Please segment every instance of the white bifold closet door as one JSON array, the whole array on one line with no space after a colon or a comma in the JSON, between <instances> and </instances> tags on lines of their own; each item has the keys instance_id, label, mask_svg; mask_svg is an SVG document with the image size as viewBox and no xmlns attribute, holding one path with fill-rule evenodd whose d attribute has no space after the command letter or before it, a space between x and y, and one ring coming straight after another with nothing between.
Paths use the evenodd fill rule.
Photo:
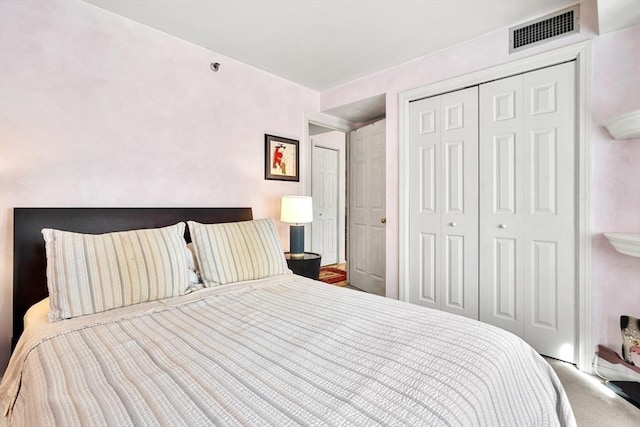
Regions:
<instances>
[{"instance_id":1,"label":"white bifold closet door","mask_svg":"<svg viewBox=\"0 0 640 427\"><path fill-rule=\"evenodd\" d=\"M410 108L410 214L410 302L478 319L478 151L478 87L473 87L443 95L412 102Z\"/></svg>"},{"instance_id":2,"label":"white bifold closet door","mask_svg":"<svg viewBox=\"0 0 640 427\"><path fill-rule=\"evenodd\" d=\"M410 103L409 156L409 302L468 316L508 330L521 337L542 354L571 362L575 361L575 83L575 64L570 62Z\"/></svg>"},{"instance_id":3,"label":"white bifold closet door","mask_svg":"<svg viewBox=\"0 0 640 427\"><path fill-rule=\"evenodd\" d=\"M522 337L542 354L571 362L575 361L575 197L574 168L575 132L575 64L571 62L480 85L480 145L479 149L480 171L480 320L501 327Z\"/></svg>"}]
</instances>

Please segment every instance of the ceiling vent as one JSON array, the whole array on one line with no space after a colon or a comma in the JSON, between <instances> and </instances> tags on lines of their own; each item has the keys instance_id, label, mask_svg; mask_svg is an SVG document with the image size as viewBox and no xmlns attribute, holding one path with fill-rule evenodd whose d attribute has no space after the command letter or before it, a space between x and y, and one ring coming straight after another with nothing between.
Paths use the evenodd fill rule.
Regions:
<instances>
[{"instance_id":1,"label":"ceiling vent","mask_svg":"<svg viewBox=\"0 0 640 427\"><path fill-rule=\"evenodd\" d=\"M571 7L523 24L509 28L509 34L510 54L560 37L579 32L579 4Z\"/></svg>"}]
</instances>

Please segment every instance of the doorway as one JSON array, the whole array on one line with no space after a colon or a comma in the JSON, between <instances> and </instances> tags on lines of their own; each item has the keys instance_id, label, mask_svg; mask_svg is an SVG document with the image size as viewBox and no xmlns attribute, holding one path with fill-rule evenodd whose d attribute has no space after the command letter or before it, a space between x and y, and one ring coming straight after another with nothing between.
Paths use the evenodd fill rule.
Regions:
<instances>
[{"instance_id":1,"label":"doorway","mask_svg":"<svg viewBox=\"0 0 640 427\"><path fill-rule=\"evenodd\" d=\"M314 216L312 224L312 251L322 255L321 266L346 263L346 133L332 129L321 133L311 134L312 156L312 173L311 194L313 198L313 208Z\"/></svg>"},{"instance_id":2,"label":"doorway","mask_svg":"<svg viewBox=\"0 0 640 427\"><path fill-rule=\"evenodd\" d=\"M337 266L348 272L349 259L353 252L353 236L350 230L349 220L352 208L349 199L353 192L350 188L353 168L350 150L351 142L354 130L361 129L360 135L368 134L363 129L385 118L386 112L386 94L381 94L315 113L308 113L305 118L305 139L308 143L309 148L305 157L306 164L310 166L304 174L304 192L314 197L323 191L314 188L314 182L324 179L314 175L314 145L326 149L338 149L339 163L344 163L344 173L339 171L338 186L338 194L340 198L344 197L344 203L338 201L338 257ZM330 234L317 229L326 227L325 222L315 219L307 230L310 249L317 252L324 252L323 244L316 241L324 235L329 240L333 240ZM381 253L375 254L371 250L367 255L367 273L373 267L385 266L385 256L386 250L383 245L380 249ZM326 141L334 135L340 135L341 141L340 149ZM384 182L384 161L378 169L382 168L381 172L374 175ZM386 138L383 131L379 136L375 136L384 146ZM328 256L325 260L324 253L322 265L326 265L334 259ZM385 286L378 286L381 294L385 294ZM350 274L347 273L347 286L351 286ZM313 207L320 213L318 205ZM381 218L376 218L379 223ZM371 143L370 148L375 145Z\"/></svg>"}]
</instances>

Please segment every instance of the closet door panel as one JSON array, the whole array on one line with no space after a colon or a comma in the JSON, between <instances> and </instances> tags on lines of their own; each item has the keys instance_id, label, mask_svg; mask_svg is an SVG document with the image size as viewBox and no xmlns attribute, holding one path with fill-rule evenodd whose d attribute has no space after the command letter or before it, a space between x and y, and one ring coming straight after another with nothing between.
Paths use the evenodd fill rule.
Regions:
<instances>
[{"instance_id":1,"label":"closet door panel","mask_svg":"<svg viewBox=\"0 0 640 427\"><path fill-rule=\"evenodd\" d=\"M464 214L464 197L465 191L464 187L465 177L465 164L464 141L453 141L445 143L445 158L444 162L445 170L445 214Z\"/></svg>"},{"instance_id":2,"label":"closet door panel","mask_svg":"<svg viewBox=\"0 0 640 427\"><path fill-rule=\"evenodd\" d=\"M575 189L574 185L575 169L574 164L575 152L575 64L571 62L525 74L523 80L525 113L523 119L523 129L528 139L525 154L529 160L524 164L525 190L529 196L524 200L523 215L527 227L523 229L524 251L524 274L526 279L524 331L525 340L543 354L571 362L575 361L575 260Z\"/></svg>"},{"instance_id":3,"label":"closet door panel","mask_svg":"<svg viewBox=\"0 0 640 427\"><path fill-rule=\"evenodd\" d=\"M522 337L523 301L523 270L519 259L522 255L521 222L523 167L522 145L523 141L522 117L523 111L522 75L480 85L479 106L480 111L479 172L480 193L479 210L480 214L479 229L479 260L480 320L500 327Z\"/></svg>"},{"instance_id":4,"label":"closet door panel","mask_svg":"<svg viewBox=\"0 0 640 427\"><path fill-rule=\"evenodd\" d=\"M493 254L495 270L493 276L492 290L494 299L492 315L508 322L514 322L517 320L516 315L516 284L517 286L515 264L516 254L516 240L509 238L493 238Z\"/></svg>"},{"instance_id":5,"label":"closet door panel","mask_svg":"<svg viewBox=\"0 0 640 427\"><path fill-rule=\"evenodd\" d=\"M571 362L575 360L574 304L575 298L575 273L574 182L575 112L574 63L568 63L480 85L480 319L506 329L520 336L542 354Z\"/></svg>"},{"instance_id":6,"label":"closet door panel","mask_svg":"<svg viewBox=\"0 0 640 427\"><path fill-rule=\"evenodd\" d=\"M441 309L476 319L478 318L478 235L477 231L478 213L478 185L477 181L478 169L477 157L478 153L478 97L477 86L463 90L441 95L442 126L441 139L443 150L443 211L440 216L442 237L439 249L443 255L440 259L440 292L442 296Z\"/></svg>"},{"instance_id":7,"label":"closet door panel","mask_svg":"<svg viewBox=\"0 0 640 427\"><path fill-rule=\"evenodd\" d=\"M417 279L414 283L419 285L416 287L411 287L419 292L417 295L413 296L412 302L416 302L422 305L430 306L434 308L439 308L438 299L436 275L439 270L436 267L437 263L436 250L436 233L419 233L419 245L418 258L420 262Z\"/></svg>"},{"instance_id":8,"label":"closet door panel","mask_svg":"<svg viewBox=\"0 0 640 427\"><path fill-rule=\"evenodd\" d=\"M445 287L445 305L451 309L464 310L468 305L464 298L468 296L468 292L465 292L465 253L464 237L449 235L445 241L446 250L445 255L446 258L445 263L446 266L444 283Z\"/></svg>"},{"instance_id":9,"label":"closet door panel","mask_svg":"<svg viewBox=\"0 0 640 427\"><path fill-rule=\"evenodd\" d=\"M498 214L515 214L515 178L515 171L516 167L515 163L516 157L515 143L516 137L515 133L493 136L492 153L494 157L494 163L492 188L493 194L491 195L493 202L493 213Z\"/></svg>"},{"instance_id":10,"label":"closet door panel","mask_svg":"<svg viewBox=\"0 0 640 427\"><path fill-rule=\"evenodd\" d=\"M556 128L551 128L547 129L539 129L530 131L530 139L531 143L529 157L530 161L529 165L530 171L530 198L529 203L532 215L555 215L557 202L557 180L556 173L558 165L557 162L557 147Z\"/></svg>"},{"instance_id":11,"label":"closet door panel","mask_svg":"<svg viewBox=\"0 0 640 427\"><path fill-rule=\"evenodd\" d=\"M412 102L410 108L411 119L410 132L410 279L412 284L409 298L411 302L452 312L474 318L478 317L477 255L477 87Z\"/></svg>"},{"instance_id":12,"label":"closet door panel","mask_svg":"<svg viewBox=\"0 0 640 427\"><path fill-rule=\"evenodd\" d=\"M558 329L558 314L559 310L558 301L558 291L559 287L558 278L558 246L555 242L541 241L532 241L530 245L530 252L532 257L530 266L531 282L531 306L532 310L529 316L531 325L554 331Z\"/></svg>"},{"instance_id":13,"label":"closet door panel","mask_svg":"<svg viewBox=\"0 0 640 427\"><path fill-rule=\"evenodd\" d=\"M419 193L418 198L420 206L419 208L421 213L435 214L437 212L436 207L436 200L438 193L436 187L436 168L437 148L435 144L431 144L424 147L418 147L419 154L417 158L419 162L418 167L420 174L418 183L419 189Z\"/></svg>"},{"instance_id":14,"label":"closet door panel","mask_svg":"<svg viewBox=\"0 0 640 427\"><path fill-rule=\"evenodd\" d=\"M442 150L441 142L440 98L427 98L410 104L411 119L410 132L410 201L410 243L410 277L411 285L409 298L410 302L434 308L440 308L440 297L438 286L440 275L439 262L441 255L438 250L440 238L440 215L442 210L441 165Z\"/></svg>"}]
</instances>

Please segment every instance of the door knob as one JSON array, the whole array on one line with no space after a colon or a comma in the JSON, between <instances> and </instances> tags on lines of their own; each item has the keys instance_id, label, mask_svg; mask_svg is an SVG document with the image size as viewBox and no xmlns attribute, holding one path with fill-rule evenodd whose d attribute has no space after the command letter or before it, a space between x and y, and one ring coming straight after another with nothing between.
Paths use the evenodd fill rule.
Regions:
<instances>
[{"instance_id":1,"label":"door knob","mask_svg":"<svg viewBox=\"0 0 640 427\"><path fill-rule=\"evenodd\" d=\"M452 227L455 227L457 224L455 222L451 222L449 225Z\"/></svg>"},{"instance_id":2,"label":"door knob","mask_svg":"<svg viewBox=\"0 0 640 427\"><path fill-rule=\"evenodd\" d=\"M500 223L499 228L503 229L507 228L507 224L501 224Z\"/></svg>"},{"instance_id":3,"label":"door knob","mask_svg":"<svg viewBox=\"0 0 640 427\"><path fill-rule=\"evenodd\" d=\"M380 219L380 221L383 225L384 224L386 223L386 217L384 217Z\"/></svg>"}]
</instances>

